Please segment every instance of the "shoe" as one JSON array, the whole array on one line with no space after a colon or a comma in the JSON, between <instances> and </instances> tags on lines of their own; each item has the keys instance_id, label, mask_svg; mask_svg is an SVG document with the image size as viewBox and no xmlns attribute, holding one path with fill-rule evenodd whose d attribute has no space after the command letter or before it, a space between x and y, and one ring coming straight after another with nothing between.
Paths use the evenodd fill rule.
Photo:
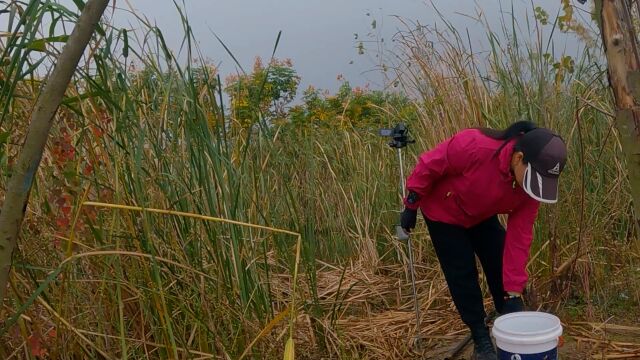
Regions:
<instances>
[{"instance_id":1,"label":"shoe","mask_svg":"<svg viewBox=\"0 0 640 360\"><path fill-rule=\"evenodd\" d=\"M497 355L487 327L483 326L472 329L472 336L474 343L474 351L471 360L497 360Z\"/></svg>"}]
</instances>

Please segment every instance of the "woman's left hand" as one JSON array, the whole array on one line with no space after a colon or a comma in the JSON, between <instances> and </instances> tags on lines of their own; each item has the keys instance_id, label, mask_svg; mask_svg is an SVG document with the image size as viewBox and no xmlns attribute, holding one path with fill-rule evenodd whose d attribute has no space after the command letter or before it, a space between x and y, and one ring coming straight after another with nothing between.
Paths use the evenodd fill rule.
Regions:
<instances>
[{"instance_id":1,"label":"woman's left hand","mask_svg":"<svg viewBox=\"0 0 640 360\"><path fill-rule=\"evenodd\" d=\"M417 210L413 209L405 208L403 212L401 213L400 224L406 233L411 233L411 231L415 228L417 219Z\"/></svg>"}]
</instances>

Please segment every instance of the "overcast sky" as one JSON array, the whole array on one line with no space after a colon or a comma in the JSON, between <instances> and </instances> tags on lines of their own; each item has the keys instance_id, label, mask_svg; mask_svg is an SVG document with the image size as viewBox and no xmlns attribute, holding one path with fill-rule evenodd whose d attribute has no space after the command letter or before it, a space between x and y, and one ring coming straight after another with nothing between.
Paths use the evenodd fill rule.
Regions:
<instances>
[{"instance_id":1,"label":"overcast sky","mask_svg":"<svg viewBox=\"0 0 640 360\"><path fill-rule=\"evenodd\" d=\"M250 69L255 56L269 58L279 30L283 33L276 53L279 58L291 58L298 72L303 78L303 88L310 83L319 88L334 89L339 84L336 78L340 73L355 86L370 83L372 87L381 87L381 78L374 72L366 72L375 66L370 56L357 55L355 33L363 40L371 30L372 20L376 20L376 29L388 42L401 26L395 15L424 24L435 25L439 20L433 5L461 30L469 27L473 42L481 43L485 36L479 24L463 14L475 15L480 8L495 28L499 26L500 2L504 11L511 11L511 3L517 18L524 22L526 12L532 15L533 7L531 0L481 0L476 2L471 0L435 0L428 2L421 0L185 0L186 10L196 37L204 54L216 63L220 62L222 74L236 71L234 63L214 37L212 31L221 38L244 67ZM130 0L131 5L147 17L156 21L158 26L163 29L173 47L178 47L182 31L173 2L167 0ZM535 0L535 5L544 7L550 14L554 14L560 9L560 0ZM556 46L564 47L566 42L563 37Z\"/></svg>"},{"instance_id":2,"label":"overcast sky","mask_svg":"<svg viewBox=\"0 0 640 360\"><path fill-rule=\"evenodd\" d=\"M290 58L302 79L302 89L311 84L319 88L335 90L338 85L337 76L342 75L356 87L369 83L374 89L382 86L380 76L374 72L367 72L375 66L370 55L358 55L355 33L362 41L371 30L372 21L376 19L376 31L388 44L392 36L401 26L395 15L426 25L435 25L440 22L434 8L438 10L462 32L469 28L475 50L480 48L486 36L481 26L464 14L473 15L482 10L494 28L498 28L501 7L510 13L512 4L517 19L524 24L525 13L532 14L533 10L532 0L435 0L431 1L417 0L185 0L184 4L195 36L204 55L212 62L218 64L223 75L237 71L235 63L214 37L213 32L221 38L244 67L250 69L255 56L269 59L279 30L283 33L275 56L282 58ZM120 8L128 8L129 4L140 14L155 22L163 32L170 45L177 53L183 33L178 13L172 0L118 0L114 3ZM112 14L114 23L119 26L138 29L141 25L124 11L119 10ZM534 0L536 6L542 6L553 17L560 7L560 0ZM568 47L570 52L577 48L563 36L556 42L556 48ZM72 0L58 0L64 4L75 10ZM5 21L0 16L0 30L6 28ZM581 11L576 11L579 16L589 16Z\"/></svg>"}]
</instances>

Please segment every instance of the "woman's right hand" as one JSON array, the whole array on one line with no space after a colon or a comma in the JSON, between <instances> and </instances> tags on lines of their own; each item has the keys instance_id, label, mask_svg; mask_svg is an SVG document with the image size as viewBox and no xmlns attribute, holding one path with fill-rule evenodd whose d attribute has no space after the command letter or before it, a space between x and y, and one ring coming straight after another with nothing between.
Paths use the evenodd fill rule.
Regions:
<instances>
[{"instance_id":1,"label":"woman's right hand","mask_svg":"<svg viewBox=\"0 0 640 360\"><path fill-rule=\"evenodd\" d=\"M400 220L400 224L403 229L404 229L406 233L411 233L411 230L415 228L416 224L417 215L417 211L418 210L414 209L405 208L401 214Z\"/></svg>"},{"instance_id":2,"label":"woman's right hand","mask_svg":"<svg viewBox=\"0 0 640 360\"><path fill-rule=\"evenodd\" d=\"M516 312L524 311L525 309L524 303L521 294L513 295L509 293L506 297L500 313L502 315L511 313Z\"/></svg>"}]
</instances>

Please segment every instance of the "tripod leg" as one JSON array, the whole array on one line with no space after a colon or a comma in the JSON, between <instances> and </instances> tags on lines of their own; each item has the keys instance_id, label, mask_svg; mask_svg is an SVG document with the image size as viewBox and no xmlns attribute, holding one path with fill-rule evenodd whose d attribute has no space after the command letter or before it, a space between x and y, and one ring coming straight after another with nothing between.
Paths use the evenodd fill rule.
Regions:
<instances>
[{"instance_id":1,"label":"tripod leg","mask_svg":"<svg viewBox=\"0 0 640 360\"><path fill-rule=\"evenodd\" d=\"M411 279L414 307L416 319L416 338L419 339L421 338L420 310L419 302L417 294L416 284L415 277L415 272L413 254L412 243L410 237L407 241L407 245L409 258L409 267Z\"/></svg>"}]
</instances>

